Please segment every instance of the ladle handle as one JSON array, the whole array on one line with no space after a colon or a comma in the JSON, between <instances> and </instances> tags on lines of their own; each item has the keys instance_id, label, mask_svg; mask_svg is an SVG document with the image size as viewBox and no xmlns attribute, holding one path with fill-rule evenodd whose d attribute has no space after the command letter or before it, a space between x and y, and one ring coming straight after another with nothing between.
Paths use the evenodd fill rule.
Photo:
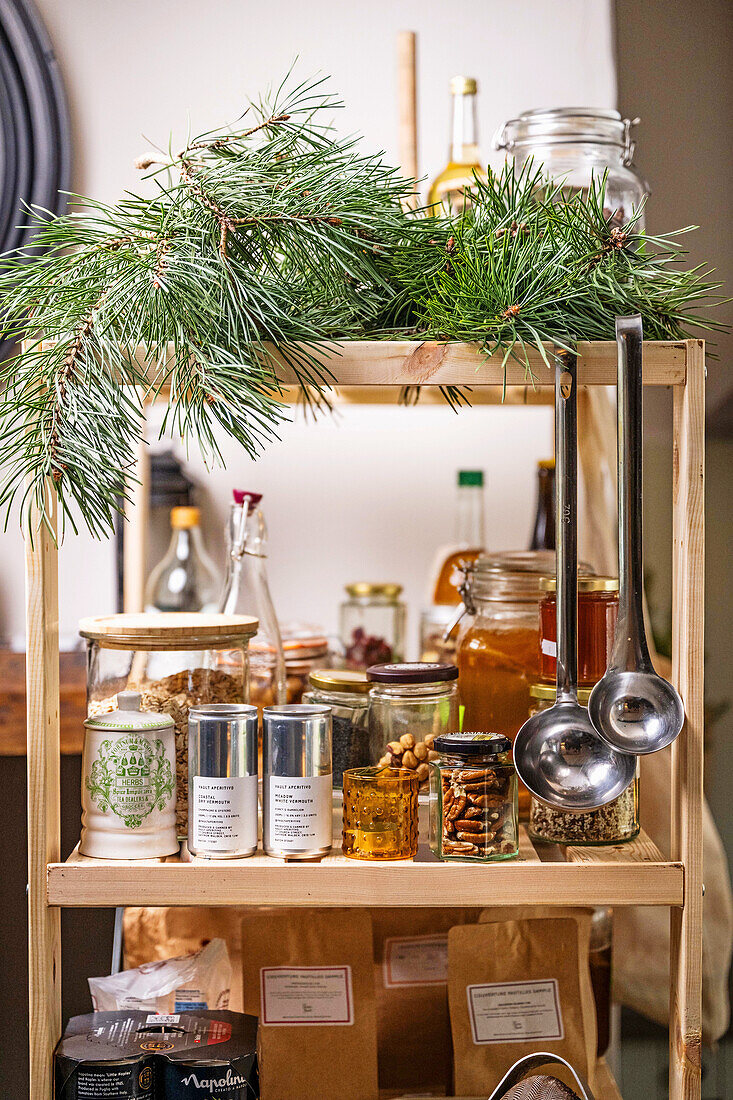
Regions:
<instances>
[{"instance_id":1,"label":"ladle handle","mask_svg":"<svg viewBox=\"0 0 733 1100\"><path fill-rule=\"evenodd\" d=\"M643 609L642 441L643 433L642 360L643 333L641 315L615 318L618 353L617 413L617 438L619 553L619 610L609 667L624 670L643 670L651 667L644 626Z\"/></svg>"},{"instance_id":2,"label":"ladle handle","mask_svg":"<svg viewBox=\"0 0 733 1100\"><path fill-rule=\"evenodd\" d=\"M555 436L557 480L556 507L556 575L557 653L556 676L557 700L568 699L577 700L577 359L576 354L562 351L556 363L555 390Z\"/></svg>"}]
</instances>

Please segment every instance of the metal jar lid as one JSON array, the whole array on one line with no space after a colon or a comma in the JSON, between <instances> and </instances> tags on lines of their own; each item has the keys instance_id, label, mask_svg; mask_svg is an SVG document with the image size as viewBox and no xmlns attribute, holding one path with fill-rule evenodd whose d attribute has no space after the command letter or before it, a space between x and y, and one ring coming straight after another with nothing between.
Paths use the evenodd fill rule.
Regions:
<instances>
[{"instance_id":1,"label":"metal jar lid","mask_svg":"<svg viewBox=\"0 0 733 1100\"><path fill-rule=\"evenodd\" d=\"M579 593L617 593L619 589L619 579L607 576L578 576L577 588ZM543 592L556 593L556 577L543 577L540 582L540 587Z\"/></svg>"},{"instance_id":2,"label":"metal jar lid","mask_svg":"<svg viewBox=\"0 0 733 1100\"><path fill-rule=\"evenodd\" d=\"M389 599L397 599L403 590L403 586L399 584L391 582L378 583L372 582L361 581L349 584L345 586L347 594L354 598L383 597Z\"/></svg>"},{"instance_id":3,"label":"metal jar lid","mask_svg":"<svg viewBox=\"0 0 733 1100\"><path fill-rule=\"evenodd\" d=\"M334 669L320 669L312 671L309 675L309 682L314 688L330 692L367 695L370 689L370 683L364 671Z\"/></svg>"},{"instance_id":4,"label":"metal jar lid","mask_svg":"<svg viewBox=\"0 0 733 1100\"><path fill-rule=\"evenodd\" d=\"M557 692L555 683L548 684L538 683L530 686L529 691L530 697L553 704L556 702ZM587 706L592 687L579 687L577 690L578 701L581 706Z\"/></svg>"},{"instance_id":5,"label":"metal jar lid","mask_svg":"<svg viewBox=\"0 0 733 1100\"><path fill-rule=\"evenodd\" d=\"M443 734L435 738L433 745L434 750L443 754L475 759L479 757L485 760L495 760L508 753L511 749L511 742L505 735L494 733L487 733L467 731Z\"/></svg>"},{"instance_id":6,"label":"metal jar lid","mask_svg":"<svg viewBox=\"0 0 733 1100\"><path fill-rule=\"evenodd\" d=\"M427 662L406 662L404 663L389 663L373 665L368 668L366 673L368 680L376 683L395 684L422 684L457 680L459 674L458 669L455 665L449 663Z\"/></svg>"}]
</instances>

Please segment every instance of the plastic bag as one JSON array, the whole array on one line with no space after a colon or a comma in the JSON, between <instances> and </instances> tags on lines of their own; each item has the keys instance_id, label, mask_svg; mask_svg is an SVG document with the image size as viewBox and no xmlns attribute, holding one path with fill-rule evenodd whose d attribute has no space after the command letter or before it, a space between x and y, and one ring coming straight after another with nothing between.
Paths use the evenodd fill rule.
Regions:
<instances>
[{"instance_id":1,"label":"plastic bag","mask_svg":"<svg viewBox=\"0 0 733 1100\"><path fill-rule=\"evenodd\" d=\"M221 939L214 939L194 954L144 964L136 969L123 971L114 975L88 979L94 1011L149 1010L153 1012L167 1014L202 1009L215 1010L228 1008L230 997L232 970L225 942Z\"/></svg>"}]
</instances>

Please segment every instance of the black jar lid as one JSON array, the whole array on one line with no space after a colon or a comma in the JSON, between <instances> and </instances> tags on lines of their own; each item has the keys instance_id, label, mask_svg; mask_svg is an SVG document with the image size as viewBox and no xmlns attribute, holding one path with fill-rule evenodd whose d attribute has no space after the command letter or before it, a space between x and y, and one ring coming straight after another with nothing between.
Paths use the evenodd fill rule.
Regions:
<instances>
[{"instance_id":1,"label":"black jar lid","mask_svg":"<svg viewBox=\"0 0 733 1100\"><path fill-rule=\"evenodd\" d=\"M379 683L392 684L422 684L445 681L451 681L457 679L459 674L458 669L455 665L448 663L426 662L405 662L403 663L389 663L372 665L368 668L366 673L368 680Z\"/></svg>"},{"instance_id":2,"label":"black jar lid","mask_svg":"<svg viewBox=\"0 0 733 1100\"><path fill-rule=\"evenodd\" d=\"M444 734L435 738L433 745L435 751L448 755L487 759L493 759L508 752L511 748L511 741L504 735L496 733L470 732L457 732Z\"/></svg>"}]
</instances>

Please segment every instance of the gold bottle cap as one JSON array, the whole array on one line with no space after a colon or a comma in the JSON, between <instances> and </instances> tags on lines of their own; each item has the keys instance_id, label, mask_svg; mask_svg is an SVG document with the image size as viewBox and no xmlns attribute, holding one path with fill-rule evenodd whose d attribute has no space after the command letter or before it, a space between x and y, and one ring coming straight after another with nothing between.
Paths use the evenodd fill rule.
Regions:
<instances>
[{"instance_id":1,"label":"gold bottle cap","mask_svg":"<svg viewBox=\"0 0 733 1100\"><path fill-rule=\"evenodd\" d=\"M367 695L371 688L371 683L367 680L366 673L362 671L339 669L319 669L310 672L309 677L310 684L314 687L331 691L344 692Z\"/></svg>"},{"instance_id":2,"label":"gold bottle cap","mask_svg":"<svg viewBox=\"0 0 733 1100\"><path fill-rule=\"evenodd\" d=\"M179 506L172 509L170 515L171 527L174 529L186 529L191 528L200 524L200 508L191 506Z\"/></svg>"},{"instance_id":3,"label":"gold bottle cap","mask_svg":"<svg viewBox=\"0 0 733 1100\"><path fill-rule=\"evenodd\" d=\"M529 693L531 698L549 702L554 705L556 699L556 683L547 684L538 683L530 686ZM592 691L592 687L579 687L577 690L578 701L581 706L587 706L589 697Z\"/></svg>"},{"instance_id":4,"label":"gold bottle cap","mask_svg":"<svg viewBox=\"0 0 733 1100\"><path fill-rule=\"evenodd\" d=\"M542 469L555 470L555 458L550 458L546 459L539 460L537 464L538 468Z\"/></svg>"},{"instance_id":5,"label":"gold bottle cap","mask_svg":"<svg viewBox=\"0 0 733 1100\"><path fill-rule=\"evenodd\" d=\"M454 76L450 82L450 91L452 95L473 94L477 94L477 82L475 78L464 76Z\"/></svg>"}]
</instances>

